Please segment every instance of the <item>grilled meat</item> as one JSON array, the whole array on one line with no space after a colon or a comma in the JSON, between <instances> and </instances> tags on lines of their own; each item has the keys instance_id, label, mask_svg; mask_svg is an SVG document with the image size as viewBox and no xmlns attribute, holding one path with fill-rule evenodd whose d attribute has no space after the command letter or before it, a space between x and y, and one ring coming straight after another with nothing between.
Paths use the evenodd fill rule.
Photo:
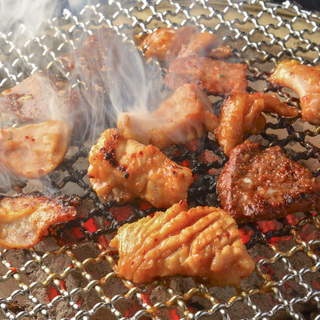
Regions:
<instances>
[{"instance_id":1,"label":"grilled meat","mask_svg":"<svg viewBox=\"0 0 320 320\"><path fill-rule=\"evenodd\" d=\"M165 208L187 197L187 190L193 180L192 173L190 169L179 165L167 158L157 147L150 145L144 145L134 140L124 138L117 129L108 129L103 132L96 145L92 147L89 156L90 165L88 171L89 178L93 188L101 199L105 201L110 201L125 202L137 197L147 200L155 207Z\"/></svg>"},{"instance_id":2,"label":"grilled meat","mask_svg":"<svg viewBox=\"0 0 320 320\"><path fill-rule=\"evenodd\" d=\"M208 55L209 57L219 59L223 59L231 56L232 54L232 49L228 46L219 46L221 47L214 48L210 51Z\"/></svg>"},{"instance_id":3,"label":"grilled meat","mask_svg":"<svg viewBox=\"0 0 320 320\"><path fill-rule=\"evenodd\" d=\"M218 38L212 34L207 32L198 32L196 28L188 26L176 30L171 28L161 28L146 36L142 43L140 44L140 48L144 51L144 55L148 58L152 57L156 58L160 61L168 62L177 57L184 57L196 55L206 56L207 55L220 58L225 58L231 55L231 51L229 47L225 46L217 47L219 44Z\"/></svg>"},{"instance_id":4,"label":"grilled meat","mask_svg":"<svg viewBox=\"0 0 320 320\"><path fill-rule=\"evenodd\" d=\"M156 58L160 61L169 61L177 56L182 46L184 46L189 42L191 37L197 30L193 27L185 27L177 30L170 28L161 28L146 36L142 43L141 42L140 47L144 52L145 57L149 58L152 57Z\"/></svg>"},{"instance_id":5,"label":"grilled meat","mask_svg":"<svg viewBox=\"0 0 320 320\"><path fill-rule=\"evenodd\" d=\"M188 210L185 201L174 205L165 212L156 212L153 217L145 217L134 223L127 224L119 228L117 235L110 241L110 246L119 249L119 260L115 270L120 276L136 283L147 282L159 277L181 275L207 278L211 282L216 285L238 285L241 279L251 274L254 268L254 262L248 254L241 240L235 221L224 211L218 208L210 207L197 207Z\"/></svg>"},{"instance_id":6,"label":"grilled meat","mask_svg":"<svg viewBox=\"0 0 320 320\"><path fill-rule=\"evenodd\" d=\"M287 158L278 146L270 147L262 151L258 144L247 141L232 150L229 161L226 164L218 180L217 189L222 208L227 211L239 222L278 218L294 212L320 209L320 184L316 182L310 171L303 167L299 164Z\"/></svg>"},{"instance_id":7,"label":"grilled meat","mask_svg":"<svg viewBox=\"0 0 320 320\"><path fill-rule=\"evenodd\" d=\"M5 112L12 115L22 121L43 121L52 119L59 120L64 120L75 108L78 102L79 97L75 94L75 90L68 89L65 83L62 87L60 82L54 83L45 75L39 72L30 76L14 87L3 91L0 96L0 109L1 113ZM2 120L5 124L5 119Z\"/></svg>"},{"instance_id":8,"label":"grilled meat","mask_svg":"<svg viewBox=\"0 0 320 320\"><path fill-rule=\"evenodd\" d=\"M5 197L0 200L0 246L7 248L28 248L33 246L38 243L45 234L46 234L49 227L55 224L66 222L75 218L77 214L76 208L73 206L78 204L74 201L69 202L64 199L51 199L44 196L36 195L24 195L16 197Z\"/></svg>"},{"instance_id":9,"label":"grilled meat","mask_svg":"<svg viewBox=\"0 0 320 320\"><path fill-rule=\"evenodd\" d=\"M61 121L55 120L48 121L24 126L17 128L0 129L0 162L6 167L17 175L29 178L37 178L47 174L56 168L62 161L66 152L69 143L71 130L67 124Z\"/></svg>"},{"instance_id":10,"label":"grilled meat","mask_svg":"<svg viewBox=\"0 0 320 320\"><path fill-rule=\"evenodd\" d=\"M191 37L190 40L185 47L182 47L178 55L178 57L198 56L198 55L202 56L206 56L210 51L210 49L216 46L218 42L218 38L212 34L207 32L196 32L198 33L194 33Z\"/></svg>"},{"instance_id":11,"label":"grilled meat","mask_svg":"<svg viewBox=\"0 0 320 320\"><path fill-rule=\"evenodd\" d=\"M198 85L202 89L214 94L227 95L231 93L242 92L246 91L247 85L247 81L246 76L247 66L243 64L229 63L204 57L190 56L192 57L179 58L175 59L169 66L168 74L166 75L165 80L166 85L172 89L176 89L186 83L193 83Z\"/></svg>"},{"instance_id":12,"label":"grilled meat","mask_svg":"<svg viewBox=\"0 0 320 320\"><path fill-rule=\"evenodd\" d=\"M246 135L259 133L264 129L266 120L262 114L262 112L272 112L287 117L294 117L298 115L298 111L295 107L290 107L285 103L281 102L274 94L266 93L255 93L251 94L245 93L238 93L230 96L224 103L221 110L219 126L216 131L216 137L225 154L229 155L232 149L237 145L243 142Z\"/></svg>"},{"instance_id":13,"label":"grilled meat","mask_svg":"<svg viewBox=\"0 0 320 320\"><path fill-rule=\"evenodd\" d=\"M287 87L295 91L299 95L302 112L302 119L316 125L320 125L320 66L309 66L301 64L294 60L283 61L278 64L275 70L269 79L272 84Z\"/></svg>"},{"instance_id":14,"label":"grilled meat","mask_svg":"<svg viewBox=\"0 0 320 320\"><path fill-rule=\"evenodd\" d=\"M118 122L118 127L122 135L128 139L134 139L145 144L152 144L160 148L164 148L172 144L181 143L185 143L193 139L199 138L207 131L212 131L218 126L218 120L211 110L211 103L206 95L194 85L190 84L186 84L179 88L167 99L162 103L158 109L151 113L123 113L119 115Z\"/></svg>"}]
</instances>

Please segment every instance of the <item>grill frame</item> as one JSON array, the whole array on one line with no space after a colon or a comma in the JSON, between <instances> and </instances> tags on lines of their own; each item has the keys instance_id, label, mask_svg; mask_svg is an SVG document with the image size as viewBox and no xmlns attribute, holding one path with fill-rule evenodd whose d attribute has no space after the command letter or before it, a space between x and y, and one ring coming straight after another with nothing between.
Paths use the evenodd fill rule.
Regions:
<instances>
[{"instance_id":1,"label":"grill frame","mask_svg":"<svg viewBox=\"0 0 320 320\"><path fill-rule=\"evenodd\" d=\"M140 210L139 204L133 205L133 213L119 222L115 218L116 214L111 206L100 204L94 193L87 186L85 164L73 165L87 156L88 149L76 141L63 164L50 177L53 188L68 193L74 193L75 183L80 188L81 198L92 206L88 215L81 213L81 218L53 231L56 236L45 240L29 251L3 250L0 254L0 283L12 282L12 290L0 299L0 308L7 319L67 318L58 314L64 306L71 311L64 314L73 319L93 319L98 313L119 319L164 319L177 317L181 319L209 319L214 316L224 319L236 319L233 309L240 305L249 309L238 316L243 320L253 314L252 319L280 318L282 314L297 319L305 319L302 309L296 309L299 304L309 305L311 301L320 310L320 288L313 287L304 277L307 273L319 278L320 259L319 255L320 239L320 220L317 215L309 214L295 216L299 220L296 225L291 225L283 218L276 229L267 231L255 224L244 226L253 232L247 245L253 255L258 245L265 246L269 250L266 255L258 260L256 273L264 283L257 287L244 284L240 291L211 288L202 283L190 279L164 280L138 287L127 281L119 280L109 267L115 264L115 253L110 251L105 243L119 225L135 220L153 211L153 209ZM5 76L0 82L0 91L13 85L39 69L48 69L57 64L58 70L62 68L58 58L62 51L77 48L77 34L91 34L95 27L105 25L113 29L127 40L132 27L136 33L149 31L154 26L181 26L191 22L202 30L208 30L207 23L215 17L220 22L208 29L214 32L229 32L222 38L228 43L234 41L235 57L250 66L249 80L265 82L267 74L258 68L265 63L274 63L288 54L300 61L315 64L320 62L319 47L306 36L316 32L319 25L320 17L286 1L283 6L269 5L261 1L248 1L240 3L217 1L214 9L208 1L159 1L151 3L143 1L138 5L132 1L113 1L106 5L100 4L83 8L77 16L64 9L62 17L49 20L47 33L27 42L23 48L17 48L10 35L0 34L0 48L8 48L3 54L4 62L0 64L0 74ZM293 138L277 138L276 143L286 147L301 142L305 151L294 151L291 147L286 150L290 156L301 161L311 158L319 167L314 170L314 175L320 175L320 149L305 137L313 139L320 133L319 128L304 125L300 120L282 119L271 115L266 131L261 138L265 145L275 144L274 130L286 128L288 135L293 133ZM305 289L305 296L287 297L283 292L282 287L291 280ZM276 302L266 311L255 301L256 296L265 292ZM275 281L265 265L277 266L283 264L287 273ZM286 19L296 15L293 25L299 19L312 26L312 30L295 30ZM298 101L286 91L262 86L265 91L275 90L282 98L296 105ZM315 225L316 238L307 240L302 233L304 226ZM299 252L311 260L300 268L295 267L294 257ZM96 294L97 302L90 307L86 307L86 302L78 303L77 298ZM65 245L62 240L68 237L68 231L77 229L82 236L77 239L67 239L74 243ZM265 26L259 19L267 13L280 24ZM217 153L217 146L207 138L202 141L204 147ZM183 159L196 160L199 154L185 149ZM290 236L282 243L286 248L282 250L280 244L269 242L275 237ZM306 47L293 48L285 43L292 38ZM279 53L268 52L268 38L271 44L280 46ZM109 271L102 276L100 268L96 274L91 266L101 265ZM280 38L278 33L283 26L289 30L289 37ZM62 271L49 260L56 257L64 267ZM50 298L48 305L45 297L49 295L51 287L57 291L57 295ZM81 278L80 285L73 285L71 279L76 275ZM151 12L153 18L141 18L145 11ZM307 57L311 50L319 55L314 59ZM241 49L237 48L237 41L247 42ZM240 31L250 24L254 31ZM98 231L92 231L92 221L98 225ZM257 31L261 41L252 41ZM159 297L152 297L159 286ZM220 153L221 161L216 164L220 166L225 160ZM228 18L231 11L236 15L234 19ZM52 36L58 39L57 43L49 41ZM124 20L132 21L129 28L128 23L120 24ZM193 306L200 305L202 309L190 307L190 300ZM67 80L72 78L70 74L64 73ZM236 13L241 11L242 21ZM112 9L107 17L107 7ZM198 173L195 160L194 172ZM131 315L124 312L131 308ZM117 285L108 285L115 280ZM294 245L286 247L292 240ZM26 185L24 191L32 187ZM100 226L107 221L105 228ZM204 204L211 200L204 199ZM193 302L196 297L201 300ZM35 49L37 54L31 55ZM206 303L211 307L203 307ZM168 154L174 154L169 149Z\"/></svg>"}]
</instances>

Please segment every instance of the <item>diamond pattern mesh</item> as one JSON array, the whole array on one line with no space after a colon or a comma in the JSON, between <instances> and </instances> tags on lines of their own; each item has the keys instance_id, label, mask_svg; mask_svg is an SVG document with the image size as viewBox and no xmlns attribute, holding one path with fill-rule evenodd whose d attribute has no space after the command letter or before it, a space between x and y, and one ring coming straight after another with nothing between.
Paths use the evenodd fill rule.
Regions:
<instances>
[{"instance_id":1,"label":"diamond pattern mesh","mask_svg":"<svg viewBox=\"0 0 320 320\"><path fill-rule=\"evenodd\" d=\"M86 175L88 146L75 143L70 149L64 162L50 177L52 186L63 193L80 195L83 205L80 218L62 227L52 230L49 237L30 250L2 250L0 254L0 308L6 319L290 319L316 319L320 309L320 236L320 221L316 213L291 215L278 221L243 225L241 229L244 241L257 264L254 274L243 281L240 288L215 288L190 278L176 277L137 287L133 283L119 279L112 269L117 257L108 247L108 242L120 224L133 221L154 211L143 203L137 203L120 206L102 205L90 188ZM293 58L305 63L319 64L319 17L286 2L283 7L267 5L264 1L247 1L239 3L232 1L158 1L110 1L105 5L87 6L76 16L66 9L61 17L50 20L45 34L25 43L22 49L17 48L11 34L0 34L0 90L11 87L39 69L62 68L57 56L77 47L77 38L101 26L110 27L125 38L130 36L133 28L135 34L149 32L159 27L177 27L189 24L197 25L200 30L214 32L234 49L236 60L247 63L249 67L250 91L277 91L266 82L268 73L280 59ZM319 129L296 119L282 119L270 115L266 131L258 138L266 145L280 144L290 156L311 168L315 176L320 176L320 146ZM191 150L186 147L177 146L166 150L169 156L179 162L187 161L198 178L188 193L190 205L217 205L215 190L216 175L226 160L214 141L207 137L200 140L197 150ZM291 104L298 105L298 99L287 90L281 89L276 92ZM217 155L210 163L201 160L203 152L212 152ZM215 97L215 107L219 109L220 99ZM31 187L27 184L23 189L26 193ZM65 71L65 76L70 79L70 75Z\"/></svg>"}]
</instances>

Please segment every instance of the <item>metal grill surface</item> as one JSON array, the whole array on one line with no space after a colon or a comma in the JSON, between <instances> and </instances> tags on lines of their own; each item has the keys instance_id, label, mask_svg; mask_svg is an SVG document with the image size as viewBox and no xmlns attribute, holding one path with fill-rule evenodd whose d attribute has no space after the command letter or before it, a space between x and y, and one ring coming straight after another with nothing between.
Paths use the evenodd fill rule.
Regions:
<instances>
[{"instance_id":1,"label":"metal grill surface","mask_svg":"<svg viewBox=\"0 0 320 320\"><path fill-rule=\"evenodd\" d=\"M242 226L243 239L256 262L256 269L253 275L243 281L240 289L211 287L190 278L176 277L137 287L133 283L120 279L111 269L117 258L108 248L108 241L121 224L135 220L154 211L137 203L118 207L101 204L91 190L86 177L88 145L73 143L63 164L49 176L52 186L63 193L79 195L84 205L80 218L62 227L52 230L51 235L31 250L2 250L0 254L0 308L5 319L270 319L319 319L320 301L320 235L320 220L316 213L296 214L277 221L252 224ZM239 3L232 1L156 1L110 1L106 4L85 7L76 15L65 9L61 17L49 20L45 34L25 43L22 48L17 48L11 34L0 34L0 90L11 87L39 69L44 70L56 65L61 69L58 56L77 47L77 38L101 26L110 27L125 38L133 32L137 34L151 31L159 27L178 27L188 24L197 25L201 30L215 33L233 48L237 60L249 65L250 90L275 91L289 103L297 105L299 100L287 90L271 88L266 81L267 75L280 59L293 58L307 64L320 64L319 16L303 10L287 2L282 6L267 5L264 1L246 1ZM282 119L271 115L265 132L258 138L266 145L281 145L290 157L311 168L315 176L320 176L320 130L297 119ZM166 152L177 161L188 161L198 178L188 193L190 205L216 205L215 186L215 173L208 174L209 170L219 169L226 160L214 141L206 137L200 141L196 151L180 146L174 147ZM198 158L207 149L217 154L219 158L207 164ZM35 187L27 184L22 186L24 193ZM215 106L219 108L220 98L215 98ZM21 29L21 39L25 30Z\"/></svg>"}]
</instances>

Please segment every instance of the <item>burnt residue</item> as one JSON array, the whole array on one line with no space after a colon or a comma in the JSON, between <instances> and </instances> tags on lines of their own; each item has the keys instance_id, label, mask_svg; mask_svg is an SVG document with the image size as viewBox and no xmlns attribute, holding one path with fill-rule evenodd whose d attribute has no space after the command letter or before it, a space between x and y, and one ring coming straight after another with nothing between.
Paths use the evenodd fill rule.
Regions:
<instances>
[{"instance_id":1,"label":"burnt residue","mask_svg":"<svg viewBox=\"0 0 320 320\"><path fill-rule=\"evenodd\" d=\"M122 172L125 179L128 179L129 177L129 173L127 172L127 168L123 166L120 165L116 168L121 172Z\"/></svg>"},{"instance_id":2,"label":"burnt residue","mask_svg":"<svg viewBox=\"0 0 320 320\"><path fill-rule=\"evenodd\" d=\"M107 149L105 148L101 148L100 151L103 155L103 159L107 161L111 164L111 166L115 167L119 164L118 163L116 159L116 155L115 150L107 151Z\"/></svg>"}]
</instances>

